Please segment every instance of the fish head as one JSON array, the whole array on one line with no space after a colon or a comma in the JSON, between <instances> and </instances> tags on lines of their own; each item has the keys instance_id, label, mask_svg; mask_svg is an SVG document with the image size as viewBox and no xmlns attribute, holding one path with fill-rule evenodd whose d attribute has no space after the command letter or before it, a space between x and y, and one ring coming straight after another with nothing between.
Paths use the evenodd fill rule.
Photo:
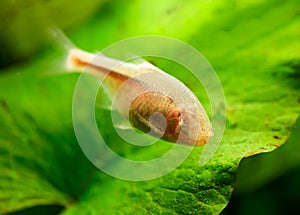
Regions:
<instances>
[{"instance_id":1,"label":"fish head","mask_svg":"<svg viewBox=\"0 0 300 215\"><path fill-rule=\"evenodd\" d=\"M130 106L129 117L131 124L136 128L152 135L170 142L194 146L198 146L206 144L212 135L212 130L210 122L204 109L198 100L194 99L190 102L186 100L177 102L170 97L159 92L148 91L141 94L132 101Z\"/></svg>"},{"instance_id":2,"label":"fish head","mask_svg":"<svg viewBox=\"0 0 300 215\"><path fill-rule=\"evenodd\" d=\"M167 127L165 133L165 139L169 141L183 144L188 145L193 145L198 146L206 144L213 133L211 125L209 120L202 106L192 105L183 105L185 106L173 108L166 117Z\"/></svg>"}]
</instances>

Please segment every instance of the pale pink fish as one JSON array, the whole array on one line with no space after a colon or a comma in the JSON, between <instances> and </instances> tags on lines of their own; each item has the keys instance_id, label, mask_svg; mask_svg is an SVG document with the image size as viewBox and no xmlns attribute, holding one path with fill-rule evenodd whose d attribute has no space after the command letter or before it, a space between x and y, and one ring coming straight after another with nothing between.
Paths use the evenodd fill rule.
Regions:
<instances>
[{"instance_id":1,"label":"pale pink fish","mask_svg":"<svg viewBox=\"0 0 300 215\"><path fill-rule=\"evenodd\" d=\"M70 71L84 71L93 74L101 79L105 79L104 84L109 92L109 96L114 98L114 103L115 107L123 116L129 120L132 126L142 131L161 138L169 142L200 146L206 144L212 135L212 128L206 112L197 98L183 83L148 62L144 62L139 64L124 62L110 58L100 54L96 55L76 48L71 48L68 53L67 66Z\"/></svg>"}]
</instances>

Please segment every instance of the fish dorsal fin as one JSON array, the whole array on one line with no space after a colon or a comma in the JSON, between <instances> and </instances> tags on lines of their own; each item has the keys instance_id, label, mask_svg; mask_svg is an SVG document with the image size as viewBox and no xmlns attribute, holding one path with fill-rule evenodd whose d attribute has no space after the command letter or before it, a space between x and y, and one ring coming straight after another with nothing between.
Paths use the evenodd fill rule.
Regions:
<instances>
[{"instance_id":1,"label":"fish dorsal fin","mask_svg":"<svg viewBox=\"0 0 300 215\"><path fill-rule=\"evenodd\" d=\"M140 65L139 63L139 67L149 72L164 72L157 67L151 63L147 61L142 62Z\"/></svg>"},{"instance_id":2,"label":"fish dorsal fin","mask_svg":"<svg viewBox=\"0 0 300 215\"><path fill-rule=\"evenodd\" d=\"M133 58L131 55L131 59L128 62L135 65L139 68L140 71L145 72L162 72L162 70L161 70L151 63L142 57L141 57L137 55L133 55Z\"/></svg>"}]
</instances>

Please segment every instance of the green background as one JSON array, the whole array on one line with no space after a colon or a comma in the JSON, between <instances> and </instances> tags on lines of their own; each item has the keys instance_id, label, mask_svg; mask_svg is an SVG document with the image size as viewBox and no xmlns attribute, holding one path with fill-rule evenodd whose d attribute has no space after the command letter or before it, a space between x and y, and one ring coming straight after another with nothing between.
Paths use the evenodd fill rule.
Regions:
<instances>
[{"instance_id":1,"label":"green background","mask_svg":"<svg viewBox=\"0 0 300 215\"><path fill-rule=\"evenodd\" d=\"M296 124L300 109L300 1L259 0L199 1L120 1L55 1L13 1L5 0L0 2L0 60L1 64L0 85L0 213L25 214L210 214L242 214L284 214L297 208L299 192L299 120ZM56 41L51 41L46 32L51 25L61 27L78 47L90 51L99 51L112 43L128 37L149 34L169 36L185 41L203 54L215 69L223 85L227 103L226 110L227 125L223 140L214 158L204 167L198 167L198 158L204 147L197 147L185 162L173 172L161 178L145 182L131 182L119 180L106 175L92 166L80 150L73 131L71 111L72 97L78 74L66 74L62 65L64 55L55 48ZM172 144L160 141L153 146L142 149L131 146L118 138L115 132L110 128L111 122L107 120L109 112L97 108L99 126L111 148L123 156L132 159L147 159L158 156L170 148ZM184 82L198 97L206 109L210 106L201 88L192 76L170 63L153 59L155 64Z\"/></svg>"}]
</instances>

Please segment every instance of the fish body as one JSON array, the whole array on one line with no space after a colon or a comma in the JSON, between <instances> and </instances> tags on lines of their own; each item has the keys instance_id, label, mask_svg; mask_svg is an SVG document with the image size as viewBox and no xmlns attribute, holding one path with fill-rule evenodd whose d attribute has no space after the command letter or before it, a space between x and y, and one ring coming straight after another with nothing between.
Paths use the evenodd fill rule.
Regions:
<instances>
[{"instance_id":1,"label":"fish body","mask_svg":"<svg viewBox=\"0 0 300 215\"><path fill-rule=\"evenodd\" d=\"M129 120L132 126L142 131L161 138L170 142L188 145L203 145L207 143L212 134L212 130L210 122L204 109L195 95L180 81L151 64L147 62L137 64L125 62L110 58L100 54L96 55L73 47L69 52L66 65L70 71L84 71L96 76L103 80L109 95L114 100L113 104L122 115Z\"/></svg>"}]
</instances>

